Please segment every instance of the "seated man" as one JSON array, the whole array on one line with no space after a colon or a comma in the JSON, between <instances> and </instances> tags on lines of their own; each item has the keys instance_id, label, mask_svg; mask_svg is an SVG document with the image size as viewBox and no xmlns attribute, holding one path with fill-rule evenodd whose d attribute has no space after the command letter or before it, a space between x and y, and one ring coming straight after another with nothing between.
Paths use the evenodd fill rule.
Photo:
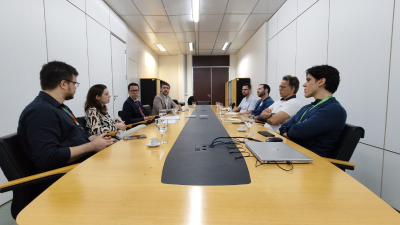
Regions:
<instances>
[{"instance_id":1,"label":"seated man","mask_svg":"<svg viewBox=\"0 0 400 225\"><path fill-rule=\"evenodd\" d=\"M161 93L155 96L153 103L152 115L159 115L159 110L163 109L167 109L167 113L168 111L172 111L173 107L177 105L179 108L179 110L181 110L181 106L176 104L172 99L170 96L168 96L170 90L170 86L168 83L164 82L162 82L161 85Z\"/></svg>"},{"instance_id":2,"label":"seated man","mask_svg":"<svg viewBox=\"0 0 400 225\"><path fill-rule=\"evenodd\" d=\"M239 112L239 114L250 114L254 110L257 100L251 94L251 86L249 83L245 83L242 87L242 93L245 97L242 100L238 107L232 110L232 112Z\"/></svg>"},{"instance_id":3,"label":"seated man","mask_svg":"<svg viewBox=\"0 0 400 225\"><path fill-rule=\"evenodd\" d=\"M270 90L270 89L269 85L265 84L260 84L257 90L257 94L261 99L257 101L254 109L251 114L254 115L257 120L264 121L260 116L260 115L263 111L264 110L274 103L273 99L269 96Z\"/></svg>"},{"instance_id":4,"label":"seated man","mask_svg":"<svg viewBox=\"0 0 400 225\"><path fill-rule=\"evenodd\" d=\"M139 94L139 85L136 83L130 83L128 86L128 92L129 96L125 102L124 101L122 112L122 119L127 125L135 123L146 120L150 122L152 119L151 115L146 116L146 111L143 106L141 102L138 100Z\"/></svg>"},{"instance_id":5,"label":"seated man","mask_svg":"<svg viewBox=\"0 0 400 225\"><path fill-rule=\"evenodd\" d=\"M306 70L307 77L304 86L305 98L313 97L316 101L301 108L296 115L280 127L280 134L290 139L300 145L310 150L323 157L327 157L334 147L340 136L343 129L344 129L347 116L345 109L340 104L332 95L338 88L340 80L339 71L333 67L326 65L315 66Z\"/></svg>"},{"instance_id":6,"label":"seated man","mask_svg":"<svg viewBox=\"0 0 400 225\"><path fill-rule=\"evenodd\" d=\"M282 78L282 81L279 87L280 96L283 97L278 101L277 101L268 108L263 111L259 117L261 117L261 121L266 121L264 127L278 132L281 125L292 117L298 112L301 107L300 101L296 98L296 94L299 88L299 81L297 77L288 75Z\"/></svg>"},{"instance_id":7,"label":"seated man","mask_svg":"<svg viewBox=\"0 0 400 225\"><path fill-rule=\"evenodd\" d=\"M75 91L79 85L77 81L78 72L71 66L62 62L53 61L43 65L40 75L40 82L42 89L39 94L22 112L19 121L18 130L18 134L22 146L25 152L37 168L37 173L59 168L64 166L82 161L94 153L102 150L113 143L113 139L105 137L105 133L99 136L92 135L86 132L77 121L73 113L67 106L63 104L65 100L73 99Z\"/></svg>"}]
</instances>

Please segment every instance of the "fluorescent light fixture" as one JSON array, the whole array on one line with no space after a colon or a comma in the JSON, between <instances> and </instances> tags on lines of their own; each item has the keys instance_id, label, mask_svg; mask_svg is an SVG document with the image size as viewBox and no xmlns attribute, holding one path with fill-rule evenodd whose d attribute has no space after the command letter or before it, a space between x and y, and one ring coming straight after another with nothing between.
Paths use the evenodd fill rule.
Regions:
<instances>
[{"instance_id":1,"label":"fluorescent light fixture","mask_svg":"<svg viewBox=\"0 0 400 225\"><path fill-rule=\"evenodd\" d=\"M166 51L166 49L161 45L163 44L156 44L156 45L160 50L161 51Z\"/></svg>"},{"instance_id":2,"label":"fluorescent light fixture","mask_svg":"<svg viewBox=\"0 0 400 225\"><path fill-rule=\"evenodd\" d=\"M199 0L192 0L193 17L194 22L199 22Z\"/></svg>"},{"instance_id":3,"label":"fluorescent light fixture","mask_svg":"<svg viewBox=\"0 0 400 225\"><path fill-rule=\"evenodd\" d=\"M195 43L192 42L190 43L189 44L190 51L194 51L195 49Z\"/></svg>"},{"instance_id":4,"label":"fluorescent light fixture","mask_svg":"<svg viewBox=\"0 0 400 225\"><path fill-rule=\"evenodd\" d=\"M223 47L222 50L227 50L229 47L230 46L230 42L226 42Z\"/></svg>"}]
</instances>

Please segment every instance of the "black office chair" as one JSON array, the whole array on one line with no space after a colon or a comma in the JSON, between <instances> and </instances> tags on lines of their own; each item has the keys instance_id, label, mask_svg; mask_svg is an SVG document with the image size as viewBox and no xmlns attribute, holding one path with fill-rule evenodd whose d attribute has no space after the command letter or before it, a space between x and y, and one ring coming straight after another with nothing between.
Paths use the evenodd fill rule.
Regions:
<instances>
[{"instance_id":1,"label":"black office chair","mask_svg":"<svg viewBox=\"0 0 400 225\"><path fill-rule=\"evenodd\" d=\"M151 109L150 105L143 105L143 107L146 111L146 116L150 115L151 113Z\"/></svg>"},{"instance_id":2,"label":"black office chair","mask_svg":"<svg viewBox=\"0 0 400 225\"><path fill-rule=\"evenodd\" d=\"M118 111L118 115L121 119L122 118L122 114L123 116L122 111Z\"/></svg>"},{"instance_id":3,"label":"black office chair","mask_svg":"<svg viewBox=\"0 0 400 225\"><path fill-rule=\"evenodd\" d=\"M175 99L173 99L174 103L178 105L179 105L179 102Z\"/></svg>"},{"instance_id":4,"label":"black office chair","mask_svg":"<svg viewBox=\"0 0 400 225\"><path fill-rule=\"evenodd\" d=\"M198 100L197 105L210 105L210 101L199 101Z\"/></svg>"},{"instance_id":5,"label":"black office chair","mask_svg":"<svg viewBox=\"0 0 400 225\"><path fill-rule=\"evenodd\" d=\"M350 159L356 147L359 142L360 138L364 138L365 132L365 130L361 127L351 125L346 123L341 135L334 148L331 152L327 159L335 159L337 160L349 162ZM329 161L344 171L345 169L354 170L354 165L342 164L339 162L333 161Z\"/></svg>"},{"instance_id":6,"label":"black office chair","mask_svg":"<svg viewBox=\"0 0 400 225\"><path fill-rule=\"evenodd\" d=\"M188 99L188 106L191 106L194 101L194 97L192 96L191 95Z\"/></svg>"},{"instance_id":7,"label":"black office chair","mask_svg":"<svg viewBox=\"0 0 400 225\"><path fill-rule=\"evenodd\" d=\"M59 171L55 173L52 172L47 176L40 178L34 176L26 181L19 181L16 179L26 178L35 174L36 168L24 151L16 132L6 136L0 137L0 166L8 181L14 181L18 184L11 185L7 183L0 185L0 194L9 191L13 191L13 197L11 209L12 217L15 219L21 210L26 206L42 192L53 183L65 174L67 169L60 173L62 169L52 170L54 171ZM67 168L73 167L71 165Z\"/></svg>"},{"instance_id":8,"label":"black office chair","mask_svg":"<svg viewBox=\"0 0 400 225\"><path fill-rule=\"evenodd\" d=\"M231 103L231 108L234 109L235 107L235 103Z\"/></svg>"}]
</instances>

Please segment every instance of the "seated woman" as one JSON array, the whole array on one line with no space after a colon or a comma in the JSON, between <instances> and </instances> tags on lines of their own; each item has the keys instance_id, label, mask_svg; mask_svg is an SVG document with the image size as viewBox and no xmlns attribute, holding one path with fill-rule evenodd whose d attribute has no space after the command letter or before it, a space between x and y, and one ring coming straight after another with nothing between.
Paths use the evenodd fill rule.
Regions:
<instances>
[{"instance_id":1,"label":"seated woman","mask_svg":"<svg viewBox=\"0 0 400 225\"><path fill-rule=\"evenodd\" d=\"M112 119L108 113L107 110L106 104L110 102L110 95L108 90L106 86L101 84L96 84L91 87L88 92L84 108L85 110L86 127L90 130L89 131L95 135L98 135L109 132L113 132L119 130L125 131L126 129L125 123L119 119Z\"/></svg>"}]
</instances>

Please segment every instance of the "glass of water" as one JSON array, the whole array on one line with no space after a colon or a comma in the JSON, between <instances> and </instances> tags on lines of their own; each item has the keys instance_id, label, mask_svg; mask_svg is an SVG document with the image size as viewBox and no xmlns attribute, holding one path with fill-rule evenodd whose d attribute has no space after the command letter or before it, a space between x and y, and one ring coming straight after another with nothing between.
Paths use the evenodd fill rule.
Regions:
<instances>
[{"instance_id":1,"label":"glass of water","mask_svg":"<svg viewBox=\"0 0 400 225\"><path fill-rule=\"evenodd\" d=\"M219 104L221 103L217 102L216 101L217 113L219 113L220 107L219 109Z\"/></svg>"},{"instance_id":2,"label":"glass of water","mask_svg":"<svg viewBox=\"0 0 400 225\"><path fill-rule=\"evenodd\" d=\"M252 125L255 121L254 119L254 115L248 114L244 115L243 114L244 121L248 129L248 131L245 136L250 137L254 135L250 133L250 129Z\"/></svg>"},{"instance_id":3,"label":"glass of water","mask_svg":"<svg viewBox=\"0 0 400 225\"><path fill-rule=\"evenodd\" d=\"M162 144L166 144L167 142L163 140L163 135L166 131L168 128L168 121L167 119L159 118L161 119L156 119L155 122L156 127L158 131L159 131L161 135L161 139L160 143Z\"/></svg>"},{"instance_id":4,"label":"glass of water","mask_svg":"<svg viewBox=\"0 0 400 225\"><path fill-rule=\"evenodd\" d=\"M177 113L179 109L179 106L177 105L176 104L173 108L173 115L175 116Z\"/></svg>"},{"instance_id":5,"label":"glass of water","mask_svg":"<svg viewBox=\"0 0 400 225\"><path fill-rule=\"evenodd\" d=\"M227 107L228 119L232 119L231 118L230 112L232 111L232 107L230 106Z\"/></svg>"},{"instance_id":6,"label":"glass of water","mask_svg":"<svg viewBox=\"0 0 400 225\"><path fill-rule=\"evenodd\" d=\"M167 110L165 109L161 109L160 111L159 109L159 114L160 118L162 118L166 116L167 114Z\"/></svg>"},{"instance_id":7,"label":"glass of water","mask_svg":"<svg viewBox=\"0 0 400 225\"><path fill-rule=\"evenodd\" d=\"M193 101L192 105L195 110L196 104L196 103L197 102Z\"/></svg>"}]
</instances>

